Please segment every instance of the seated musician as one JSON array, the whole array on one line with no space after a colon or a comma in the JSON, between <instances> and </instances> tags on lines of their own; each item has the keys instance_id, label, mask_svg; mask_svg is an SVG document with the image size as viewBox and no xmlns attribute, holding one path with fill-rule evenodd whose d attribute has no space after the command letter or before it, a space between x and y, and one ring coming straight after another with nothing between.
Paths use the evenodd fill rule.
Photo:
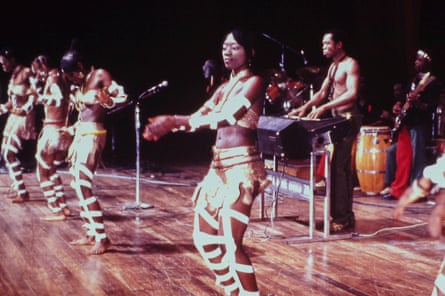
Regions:
<instances>
[{"instance_id":1,"label":"seated musician","mask_svg":"<svg viewBox=\"0 0 445 296\"><path fill-rule=\"evenodd\" d=\"M323 36L322 43L323 55L332 60L327 75L324 80L319 91L315 93L312 99L293 111L289 112L288 116L302 116L307 115L308 118L315 119L319 118L329 111L331 112L333 117L343 117L349 119L351 123L351 128L347 135L340 141L334 144L334 151L332 159L331 186L331 213L330 232L335 233L353 230L355 223L355 217L352 209L353 187L353 175L351 169L351 152L355 138L360 128L363 116L361 115L357 106L357 102L360 73L359 63L352 57L347 55L344 45L345 40L343 32L334 29L326 32Z\"/></svg>"}]
</instances>

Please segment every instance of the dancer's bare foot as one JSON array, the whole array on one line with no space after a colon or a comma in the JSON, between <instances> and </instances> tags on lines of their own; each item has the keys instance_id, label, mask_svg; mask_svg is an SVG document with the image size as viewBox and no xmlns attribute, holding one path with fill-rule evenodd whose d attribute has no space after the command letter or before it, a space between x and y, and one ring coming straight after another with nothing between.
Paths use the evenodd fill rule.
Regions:
<instances>
[{"instance_id":1,"label":"dancer's bare foot","mask_svg":"<svg viewBox=\"0 0 445 296\"><path fill-rule=\"evenodd\" d=\"M87 237L81 238L77 240L71 241L70 244L73 245L93 245L95 241L94 238L95 237L88 236Z\"/></svg>"},{"instance_id":2,"label":"dancer's bare foot","mask_svg":"<svg viewBox=\"0 0 445 296\"><path fill-rule=\"evenodd\" d=\"M16 194L18 193L12 192L9 193L4 196L9 199L16 199L18 195Z\"/></svg>"},{"instance_id":3,"label":"dancer's bare foot","mask_svg":"<svg viewBox=\"0 0 445 296\"><path fill-rule=\"evenodd\" d=\"M60 197L58 201L58 205L62 210L65 216L69 216L71 215L71 211L68 207L66 203L66 200L64 196L62 197Z\"/></svg>"},{"instance_id":4,"label":"dancer's bare foot","mask_svg":"<svg viewBox=\"0 0 445 296\"><path fill-rule=\"evenodd\" d=\"M63 212L64 211L60 211L56 213L53 213L50 215L45 216L41 218L41 220L50 221L62 221L66 219L66 217Z\"/></svg>"},{"instance_id":5,"label":"dancer's bare foot","mask_svg":"<svg viewBox=\"0 0 445 296\"><path fill-rule=\"evenodd\" d=\"M67 217L71 215L71 211L68 207L64 207L63 206L62 211L64 215L65 216Z\"/></svg>"},{"instance_id":6,"label":"dancer's bare foot","mask_svg":"<svg viewBox=\"0 0 445 296\"><path fill-rule=\"evenodd\" d=\"M110 239L106 238L101 240L100 241L95 243L94 247L90 250L89 255L99 255L105 253L105 252L111 245Z\"/></svg>"},{"instance_id":7,"label":"dancer's bare foot","mask_svg":"<svg viewBox=\"0 0 445 296\"><path fill-rule=\"evenodd\" d=\"M30 199L28 194L24 194L22 195L18 195L14 198L12 200L13 203L24 203L25 201L29 201L29 199Z\"/></svg>"}]
</instances>

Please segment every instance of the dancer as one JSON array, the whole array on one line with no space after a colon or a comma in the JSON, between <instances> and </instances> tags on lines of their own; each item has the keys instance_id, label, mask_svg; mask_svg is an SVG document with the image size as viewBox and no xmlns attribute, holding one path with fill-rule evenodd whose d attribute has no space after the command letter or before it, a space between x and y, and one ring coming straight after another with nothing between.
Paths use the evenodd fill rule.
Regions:
<instances>
[{"instance_id":1,"label":"dancer","mask_svg":"<svg viewBox=\"0 0 445 296\"><path fill-rule=\"evenodd\" d=\"M37 145L37 149L35 157L37 162L36 174L49 208L52 214L44 218L44 220L63 220L72 213L67 206L64 191L63 183L60 176L57 172L57 168L65 162L67 152L73 136L69 134L66 129L69 123L68 119L70 108L70 83L64 73L57 69L50 69L47 56L39 55L32 61L31 68L35 76L33 85L39 96L37 102L43 105L45 117L43 121L43 126L38 139Z\"/></svg>"},{"instance_id":2,"label":"dancer","mask_svg":"<svg viewBox=\"0 0 445 296\"><path fill-rule=\"evenodd\" d=\"M413 181L411 186L406 189L401 196L393 213L394 218L399 219L403 216L404 211L409 204L413 203L425 198L430 192L435 185L440 188L437 196L435 197L436 205L430 215L429 222L429 232L432 237L443 240L443 235L442 231L445 218L445 156L443 153L437 160L435 164L425 167L421 177ZM445 295L445 257L444 257L436 278L431 296Z\"/></svg>"},{"instance_id":3,"label":"dancer","mask_svg":"<svg viewBox=\"0 0 445 296\"><path fill-rule=\"evenodd\" d=\"M148 119L143 136L147 141L155 141L171 131L182 130L192 132L205 128L217 130L216 142L213 148L213 159L208 174L195 190L193 197L195 205L195 217L193 237L195 245L209 267L216 275L216 282L223 287L227 295L259 295L257 283L251 262L243 247L242 241L249 219L250 211L255 197L262 192L269 183L266 178L264 166L256 146L256 132L258 120L262 110L265 92L263 79L253 73L251 66L254 56L253 35L243 30L235 29L226 34L222 47L222 56L225 66L231 73L230 79L219 87L210 98L197 112L191 115L163 115Z\"/></svg>"},{"instance_id":4,"label":"dancer","mask_svg":"<svg viewBox=\"0 0 445 296\"><path fill-rule=\"evenodd\" d=\"M63 55L60 66L63 73L74 86L73 96L79 113L78 120L73 126L74 138L69 150L68 158L71 164L71 169L74 179L72 183L80 202L81 210L81 216L84 220L87 231L87 236L71 243L75 245L94 245L89 254L102 254L108 249L111 243L105 231L103 213L97 197L93 195L92 188L93 177L96 170L101 161L102 152L106 142L106 130L104 126L104 120L108 110L126 101L127 97L122 86L118 85L112 78L109 72L104 69L96 69L92 68L88 73L85 68L83 60L79 52L75 50L70 50Z\"/></svg>"},{"instance_id":5,"label":"dancer","mask_svg":"<svg viewBox=\"0 0 445 296\"><path fill-rule=\"evenodd\" d=\"M0 104L0 115L10 113L3 131L3 135L1 151L12 182L12 189L16 192L10 197L14 203L22 203L29 200L29 194L27 190L23 179L21 163L18 155L22 148L23 140L36 140L35 119L34 105L37 96L31 85L32 72L30 68L24 66L18 62L15 55L11 49L3 49L0 53L0 61L3 71L11 74L8 87L8 101L4 104Z\"/></svg>"}]
</instances>

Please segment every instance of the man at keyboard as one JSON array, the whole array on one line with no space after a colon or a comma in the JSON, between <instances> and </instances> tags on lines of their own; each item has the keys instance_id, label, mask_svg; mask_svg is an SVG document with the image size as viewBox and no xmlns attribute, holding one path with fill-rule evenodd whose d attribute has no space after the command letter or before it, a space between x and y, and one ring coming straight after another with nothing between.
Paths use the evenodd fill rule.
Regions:
<instances>
[{"instance_id":1,"label":"man at keyboard","mask_svg":"<svg viewBox=\"0 0 445 296\"><path fill-rule=\"evenodd\" d=\"M334 151L332 159L331 172L331 210L330 233L336 233L353 231L355 224L355 216L352 208L353 194L353 173L351 167L351 152L353 144L361 125L363 117L357 106L357 101L359 85L360 69L358 62L352 57L347 55L345 48L345 37L343 32L339 30L334 29L325 32L322 39L322 47L323 55L332 61L330 65L326 76L319 90L314 94L313 98L298 108L291 111L288 116L296 116L301 117L305 116L310 119L317 119L329 112L335 117L344 117L351 121L351 129L344 138L334 143Z\"/></svg>"}]
</instances>

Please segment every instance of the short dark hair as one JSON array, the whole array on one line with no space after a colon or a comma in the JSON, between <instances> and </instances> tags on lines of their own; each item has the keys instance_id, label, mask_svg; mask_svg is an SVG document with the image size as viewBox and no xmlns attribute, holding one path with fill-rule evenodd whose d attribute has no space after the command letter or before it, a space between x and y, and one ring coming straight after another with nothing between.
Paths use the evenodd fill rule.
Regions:
<instances>
[{"instance_id":1,"label":"short dark hair","mask_svg":"<svg viewBox=\"0 0 445 296\"><path fill-rule=\"evenodd\" d=\"M74 50L68 50L63 56L60 62L60 66L61 70L68 73L81 70L81 66L83 63L83 59L81 55L78 51Z\"/></svg>"},{"instance_id":2,"label":"short dark hair","mask_svg":"<svg viewBox=\"0 0 445 296\"><path fill-rule=\"evenodd\" d=\"M345 31L341 29L337 28L332 28L330 29L325 31L325 34L331 34L332 38L336 43L338 42L342 42L344 46L348 43L348 37Z\"/></svg>"},{"instance_id":3,"label":"short dark hair","mask_svg":"<svg viewBox=\"0 0 445 296\"><path fill-rule=\"evenodd\" d=\"M251 31L246 29L240 28L235 28L228 32L225 36L225 39L229 34L233 34L234 37L237 42L244 47L248 59L253 59L253 55L255 47L255 34Z\"/></svg>"},{"instance_id":4,"label":"short dark hair","mask_svg":"<svg viewBox=\"0 0 445 296\"><path fill-rule=\"evenodd\" d=\"M49 64L49 60L48 56L47 56L43 54L41 54L34 58L33 63L35 63L39 65L39 66L44 65L48 66Z\"/></svg>"}]
</instances>

